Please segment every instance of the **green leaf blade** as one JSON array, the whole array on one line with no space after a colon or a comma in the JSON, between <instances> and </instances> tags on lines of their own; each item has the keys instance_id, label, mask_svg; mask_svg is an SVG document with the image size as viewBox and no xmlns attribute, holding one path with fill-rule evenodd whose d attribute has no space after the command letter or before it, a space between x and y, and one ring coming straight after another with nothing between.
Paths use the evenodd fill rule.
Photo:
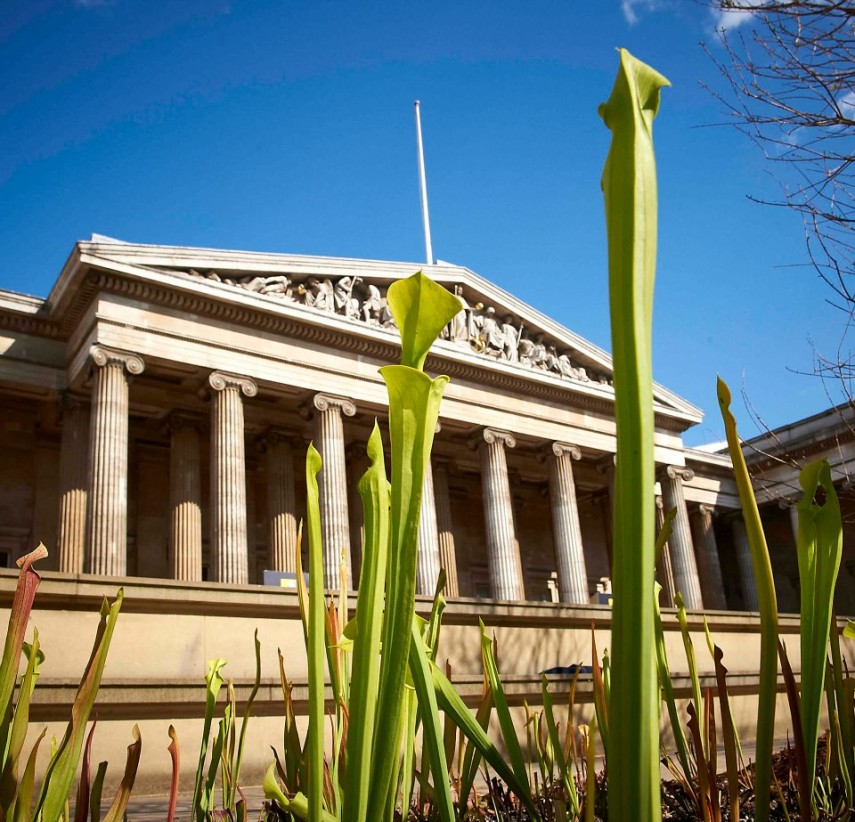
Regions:
<instances>
[{"instance_id":1,"label":"green leaf blade","mask_svg":"<svg viewBox=\"0 0 855 822\"><path fill-rule=\"evenodd\" d=\"M618 460L616 465L612 636L614 677L609 708L610 737L609 762L610 778L609 815L617 819L641 818L657 822L661 816L658 751L658 698L653 604L655 516L654 484L655 480L652 363L652 310L657 238L657 184L651 125L659 109L659 91L669 81L621 48L619 70L610 98L599 110L613 136L602 179L608 232L609 276Z\"/></svg>"}]
</instances>

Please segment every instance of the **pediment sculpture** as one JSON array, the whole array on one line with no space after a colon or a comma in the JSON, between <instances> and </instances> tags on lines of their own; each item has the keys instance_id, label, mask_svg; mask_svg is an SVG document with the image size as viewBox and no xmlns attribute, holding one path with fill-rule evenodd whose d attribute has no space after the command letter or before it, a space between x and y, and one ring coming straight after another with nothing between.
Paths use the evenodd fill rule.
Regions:
<instances>
[{"instance_id":1,"label":"pediment sculpture","mask_svg":"<svg viewBox=\"0 0 855 822\"><path fill-rule=\"evenodd\" d=\"M442 332L441 338L482 356L495 360L553 374L582 383L612 384L608 374L581 365L573 351L536 328L528 328L520 318L478 301L468 302L462 285L454 285L454 292L461 300L464 307ZM385 289L356 276L291 278L286 275L236 274L222 275L214 271L200 272L191 268L187 273L191 277L249 291L274 300L294 303L381 328L395 328L395 323L387 304Z\"/></svg>"}]
</instances>

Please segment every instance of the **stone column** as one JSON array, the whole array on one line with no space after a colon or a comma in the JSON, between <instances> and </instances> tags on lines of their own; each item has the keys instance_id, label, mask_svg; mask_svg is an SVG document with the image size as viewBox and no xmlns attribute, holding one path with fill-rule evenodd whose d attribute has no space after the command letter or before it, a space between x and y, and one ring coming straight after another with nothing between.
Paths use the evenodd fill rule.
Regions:
<instances>
[{"instance_id":1,"label":"stone column","mask_svg":"<svg viewBox=\"0 0 855 822\"><path fill-rule=\"evenodd\" d=\"M707 607L722 610L727 608L722 572L713 523L714 508L701 504L698 508L695 517L699 565L701 572L702 596Z\"/></svg>"},{"instance_id":2,"label":"stone column","mask_svg":"<svg viewBox=\"0 0 855 822\"><path fill-rule=\"evenodd\" d=\"M662 475L661 481L665 511L676 509L671 538L669 542L676 592L680 593L688 610L698 610L703 608L703 603L689 520L682 483L693 478L694 472L684 467L668 466Z\"/></svg>"},{"instance_id":3,"label":"stone column","mask_svg":"<svg viewBox=\"0 0 855 822\"><path fill-rule=\"evenodd\" d=\"M90 427L90 485L87 514L87 532L89 544L86 570L94 574L124 576L127 572L127 518L129 375L140 375L144 369L144 361L138 355L114 350L95 344L90 351L90 357L95 367Z\"/></svg>"},{"instance_id":4,"label":"stone column","mask_svg":"<svg viewBox=\"0 0 855 822\"><path fill-rule=\"evenodd\" d=\"M483 430L480 448L484 507L491 592L492 597L499 600L518 601L525 599L520 555L516 545L512 504L505 449L515 447L516 441L512 434L487 428Z\"/></svg>"},{"instance_id":5,"label":"stone column","mask_svg":"<svg viewBox=\"0 0 855 822\"><path fill-rule=\"evenodd\" d=\"M89 475L88 465L89 455L89 429L91 412L88 405L65 395L62 399L62 424L60 458L59 518L57 536L58 568L61 572L78 574L84 571L87 502Z\"/></svg>"},{"instance_id":6,"label":"stone column","mask_svg":"<svg viewBox=\"0 0 855 822\"><path fill-rule=\"evenodd\" d=\"M795 500L789 500L785 506L788 510L794 543L794 545L798 546L798 508Z\"/></svg>"},{"instance_id":7,"label":"stone column","mask_svg":"<svg viewBox=\"0 0 855 822\"><path fill-rule=\"evenodd\" d=\"M673 607L675 593L673 571L669 546L667 541L661 551L657 560L657 578L663 588L664 604L668 607ZM661 531L664 524L664 504L661 495L656 495L656 513L657 531Z\"/></svg>"},{"instance_id":8,"label":"stone column","mask_svg":"<svg viewBox=\"0 0 855 822\"><path fill-rule=\"evenodd\" d=\"M200 443L199 433L202 422L199 416L173 412L168 421L170 436L170 528L169 555L172 579L202 581L202 509Z\"/></svg>"},{"instance_id":9,"label":"stone column","mask_svg":"<svg viewBox=\"0 0 855 822\"><path fill-rule=\"evenodd\" d=\"M434 485L431 465L428 464L425 477L420 515L416 586L416 593L432 596L435 591L441 565L439 542L438 522L434 490Z\"/></svg>"},{"instance_id":10,"label":"stone column","mask_svg":"<svg viewBox=\"0 0 855 822\"><path fill-rule=\"evenodd\" d=\"M732 520L732 529L735 551L740 574L741 585L743 594L743 603L746 610L755 612L759 610L759 603L755 581L749 543L743 520L739 517Z\"/></svg>"},{"instance_id":11,"label":"stone column","mask_svg":"<svg viewBox=\"0 0 855 822\"><path fill-rule=\"evenodd\" d=\"M551 445L552 456L549 467L549 486L560 600L567 603L585 604L589 602L588 583L573 473L572 462L581 458L581 452L577 446L556 442Z\"/></svg>"},{"instance_id":12,"label":"stone column","mask_svg":"<svg viewBox=\"0 0 855 822\"><path fill-rule=\"evenodd\" d=\"M245 585L248 581L248 559L246 485L243 396L252 397L257 394L257 384L249 378L221 372L214 372L209 375L208 384L212 391L211 424L211 559L210 578L215 581Z\"/></svg>"},{"instance_id":13,"label":"stone column","mask_svg":"<svg viewBox=\"0 0 855 822\"><path fill-rule=\"evenodd\" d=\"M611 575L613 566L614 518L615 503L616 455L610 455L596 467L597 473L605 477L607 484L607 491L600 496L599 503L603 522L609 572Z\"/></svg>"},{"instance_id":14,"label":"stone column","mask_svg":"<svg viewBox=\"0 0 855 822\"><path fill-rule=\"evenodd\" d=\"M268 570L292 573L296 571L297 520L295 494L294 460L292 446L293 434L279 429L271 429L267 432L266 441L268 548Z\"/></svg>"},{"instance_id":15,"label":"stone column","mask_svg":"<svg viewBox=\"0 0 855 822\"><path fill-rule=\"evenodd\" d=\"M351 541L351 560L353 583L357 589L361 575L364 545L364 513L361 499L358 488L358 483L371 464L367 456L367 448L361 443L351 443L346 449L346 455L348 474L348 488L349 522Z\"/></svg>"},{"instance_id":16,"label":"stone column","mask_svg":"<svg viewBox=\"0 0 855 822\"><path fill-rule=\"evenodd\" d=\"M440 566L446 570L447 582L446 592L449 597L460 596L457 568L455 543L453 529L448 480L448 466L445 461L433 460L434 497L435 501L440 559Z\"/></svg>"},{"instance_id":17,"label":"stone column","mask_svg":"<svg viewBox=\"0 0 855 822\"><path fill-rule=\"evenodd\" d=\"M322 459L322 469L318 478L319 482L321 517L323 532L324 584L327 589L338 590L340 583L340 563L345 560L347 585L352 587L352 566L350 547L346 461L342 414L352 418L356 412L356 407L350 399L320 393L313 396L313 406L316 411L316 445Z\"/></svg>"},{"instance_id":18,"label":"stone column","mask_svg":"<svg viewBox=\"0 0 855 822\"><path fill-rule=\"evenodd\" d=\"M251 584L258 584L260 575L259 568L257 544L258 544L257 513L257 485L258 465L256 461L247 459L245 467L246 475L246 508L247 530L247 581Z\"/></svg>"}]
</instances>

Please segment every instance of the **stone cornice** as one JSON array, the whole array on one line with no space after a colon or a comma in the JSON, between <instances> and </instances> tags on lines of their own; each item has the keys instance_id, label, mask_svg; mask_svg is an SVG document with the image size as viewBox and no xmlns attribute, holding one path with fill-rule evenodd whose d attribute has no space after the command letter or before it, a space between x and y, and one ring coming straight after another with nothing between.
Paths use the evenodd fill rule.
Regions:
<instances>
[{"instance_id":1,"label":"stone cornice","mask_svg":"<svg viewBox=\"0 0 855 822\"><path fill-rule=\"evenodd\" d=\"M364 328L341 318L341 328L322 323L329 317L309 317L326 313L294 306L289 314L281 313L282 305L271 301L263 307L236 304L232 299L182 289L179 284L131 279L125 274L91 268L64 307L61 323L46 320L53 336L67 336L74 328L98 291L123 295L169 308L311 342L345 351L357 352L369 358L387 362L397 362L399 351L397 336L385 330ZM563 404L608 416L614 413L614 397L598 385L563 381L546 373L529 370L519 374L509 373L511 368L498 368L490 361L477 363L434 352L427 357L426 369L434 373L443 373L455 379L464 380L539 399ZM695 421L683 418L682 412L656 410L655 423L661 429L681 433ZM4 316L0 312L0 326Z\"/></svg>"},{"instance_id":2,"label":"stone cornice","mask_svg":"<svg viewBox=\"0 0 855 822\"><path fill-rule=\"evenodd\" d=\"M54 339L65 337L62 327L55 321L43 316L22 314L20 313L0 310L0 329Z\"/></svg>"}]
</instances>

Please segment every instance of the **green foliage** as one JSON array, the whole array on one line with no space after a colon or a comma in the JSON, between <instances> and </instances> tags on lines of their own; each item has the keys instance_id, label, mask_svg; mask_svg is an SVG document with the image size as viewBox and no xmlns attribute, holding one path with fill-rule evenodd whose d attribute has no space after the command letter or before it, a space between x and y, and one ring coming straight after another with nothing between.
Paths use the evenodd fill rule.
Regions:
<instances>
[{"instance_id":1,"label":"green foliage","mask_svg":"<svg viewBox=\"0 0 855 822\"><path fill-rule=\"evenodd\" d=\"M657 185L651 126L659 108L660 90L669 83L663 76L621 48L618 74L609 100L600 107L600 113L613 136L602 179L608 235L609 273L617 446L613 555L613 580L612 653L614 677L609 708L609 816L618 819L639 818L656 822L661 817L658 751L658 703L653 596L655 550L652 349L652 315L657 243Z\"/></svg>"},{"instance_id":2,"label":"green foliage","mask_svg":"<svg viewBox=\"0 0 855 822\"><path fill-rule=\"evenodd\" d=\"M815 773L821 706L823 696L829 633L831 628L834 591L842 555L842 529L840 505L832 481L830 467L825 459L807 465L799 475L803 494L798 504L798 535L797 544L801 597L801 717L807 763L807 773ZM821 486L826 499L821 506L815 500L817 492Z\"/></svg>"},{"instance_id":3,"label":"green foliage","mask_svg":"<svg viewBox=\"0 0 855 822\"><path fill-rule=\"evenodd\" d=\"M719 378L717 386L718 399L726 431L729 452L732 460L751 554L753 572L758 595L761 622L760 687L756 741L755 802L755 817L758 822L768 822L770 787L772 783L772 764L777 686L778 609L771 563L756 501L739 439L735 420L730 410L731 394L725 382Z\"/></svg>"}]
</instances>

